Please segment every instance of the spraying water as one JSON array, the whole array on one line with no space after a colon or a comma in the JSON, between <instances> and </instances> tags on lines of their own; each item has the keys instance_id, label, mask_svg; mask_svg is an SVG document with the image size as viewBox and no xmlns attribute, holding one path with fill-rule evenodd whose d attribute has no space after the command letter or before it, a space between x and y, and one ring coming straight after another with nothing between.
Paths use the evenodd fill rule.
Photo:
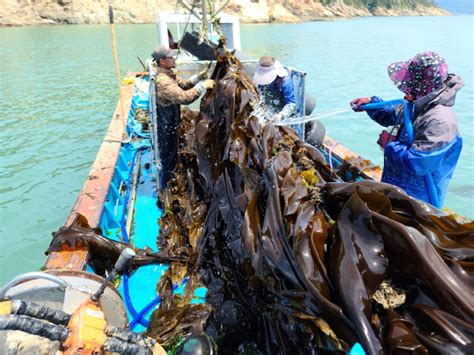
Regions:
<instances>
[{"instance_id":1,"label":"spraying water","mask_svg":"<svg viewBox=\"0 0 474 355\"><path fill-rule=\"evenodd\" d=\"M298 117L291 117L282 121L281 121L274 124L278 126L287 125L291 125L300 124L315 120L324 118L349 112L350 110L351 109L340 108L339 109L327 111L312 115L308 116Z\"/></svg>"}]
</instances>

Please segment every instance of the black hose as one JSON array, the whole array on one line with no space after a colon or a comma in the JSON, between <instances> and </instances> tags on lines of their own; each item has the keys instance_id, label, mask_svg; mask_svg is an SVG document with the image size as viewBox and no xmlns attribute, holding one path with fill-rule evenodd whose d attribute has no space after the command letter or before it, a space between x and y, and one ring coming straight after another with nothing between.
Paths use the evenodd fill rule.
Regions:
<instances>
[{"instance_id":1,"label":"black hose","mask_svg":"<svg viewBox=\"0 0 474 355\"><path fill-rule=\"evenodd\" d=\"M19 300L11 300L11 314L23 315L43 320L45 320L57 325L67 325L71 317L72 316L60 310L56 310L36 303Z\"/></svg>"},{"instance_id":2,"label":"black hose","mask_svg":"<svg viewBox=\"0 0 474 355\"><path fill-rule=\"evenodd\" d=\"M71 315L68 314L60 310L56 310L36 303L19 300L11 300L11 314L15 316L25 316L43 320L53 323L55 325L66 325L70 322ZM145 348L151 348L156 344L156 340L148 337L143 334L131 332L132 331L111 326L107 326L105 332L108 337L119 338L117 339L128 343L132 343ZM47 327L52 326L48 324Z\"/></svg>"},{"instance_id":3,"label":"black hose","mask_svg":"<svg viewBox=\"0 0 474 355\"><path fill-rule=\"evenodd\" d=\"M16 330L25 332L29 334L35 335L47 338L53 341L58 341L63 342L67 338L69 333L68 329L60 325L56 325L33 318L21 315L8 315L4 316L0 316L0 330Z\"/></svg>"},{"instance_id":4,"label":"black hose","mask_svg":"<svg viewBox=\"0 0 474 355\"><path fill-rule=\"evenodd\" d=\"M103 351L119 353L122 355L132 355L136 354L141 355L147 355L152 354L152 350L136 345L137 344L128 343L119 339L111 337L108 337L103 347Z\"/></svg>"},{"instance_id":5,"label":"black hose","mask_svg":"<svg viewBox=\"0 0 474 355\"><path fill-rule=\"evenodd\" d=\"M112 337L129 343L133 343L140 346L148 348L152 348L156 344L156 340L148 337L142 333L135 333L128 330L115 327L111 326L106 326L105 332L108 337Z\"/></svg>"}]
</instances>

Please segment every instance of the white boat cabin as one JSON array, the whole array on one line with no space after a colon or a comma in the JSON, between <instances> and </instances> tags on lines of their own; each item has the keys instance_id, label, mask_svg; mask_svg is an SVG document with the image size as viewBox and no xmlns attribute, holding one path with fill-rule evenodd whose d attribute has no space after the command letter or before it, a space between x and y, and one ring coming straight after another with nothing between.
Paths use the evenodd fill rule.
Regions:
<instances>
[{"instance_id":1,"label":"white boat cabin","mask_svg":"<svg viewBox=\"0 0 474 355\"><path fill-rule=\"evenodd\" d=\"M157 15L158 44L172 48L177 48L177 45L186 32L195 33L201 33L202 21L192 13L184 13L161 11ZM227 42L227 49L241 51L240 32L240 26L238 17L223 13L221 13L217 16L220 18L220 24L221 30L226 38ZM210 24L207 32L208 40L214 43L218 43L219 37L212 24ZM188 53L184 52L179 55L193 57Z\"/></svg>"}]
</instances>

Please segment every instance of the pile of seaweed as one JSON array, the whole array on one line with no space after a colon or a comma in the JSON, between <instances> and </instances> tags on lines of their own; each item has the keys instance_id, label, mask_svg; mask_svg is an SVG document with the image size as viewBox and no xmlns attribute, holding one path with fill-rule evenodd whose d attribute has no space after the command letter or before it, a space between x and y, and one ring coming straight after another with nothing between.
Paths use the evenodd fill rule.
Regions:
<instances>
[{"instance_id":1,"label":"pile of seaweed","mask_svg":"<svg viewBox=\"0 0 474 355\"><path fill-rule=\"evenodd\" d=\"M185 257L188 263L174 263L159 283L158 289L163 301L151 318L148 334L170 347L183 335L205 333L213 339L221 353L259 354L314 353L322 351L348 351L355 342L361 343L366 352L373 354L403 351L421 353L432 351L444 353L472 352L474 348L474 223L461 224L441 211L408 196L397 187L373 181L345 182L330 169L324 156L318 149L303 142L292 129L261 123L253 111L259 95L236 58L229 54L220 57L212 77L218 85L204 97L198 114L188 112L183 115L180 161L175 171L175 178L162 193L166 212L160 221L159 247L167 254ZM201 284L209 288L205 304L190 304L194 289ZM183 297L173 297L173 284L179 284L185 276L188 280Z\"/></svg>"}]
</instances>

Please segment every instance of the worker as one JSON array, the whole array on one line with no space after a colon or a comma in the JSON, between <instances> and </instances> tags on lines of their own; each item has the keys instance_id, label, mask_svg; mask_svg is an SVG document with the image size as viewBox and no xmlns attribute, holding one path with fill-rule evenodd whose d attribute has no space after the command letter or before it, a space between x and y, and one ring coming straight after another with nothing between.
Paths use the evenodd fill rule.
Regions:
<instances>
[{"instance_id":1,"label":"worker","mask_svg":"<svg viewBox=\"0 0 474 355\"><path fill-rule=\"evenodd\" d=\"M296 102L294 85L291 76L288 71L281 63L270 56L263 56L258 63L253 79L254 84L257 86L269 113L268 121L276 123L287 119L296 114ZM305 123L305 140L312 145L320 145L324 139L325 133L325 126L318 120L316 119ZM303 124L290 126L295 129L297 134L303 137ZM310 98L311 109L304 114L309 115L314 108L315 100Z\"/></svg>"},{"instance_id":2,"label":"worker","mask_svg":"<svg viewBox=\"0 0 474 355\"><path fill-rule=\"evenodd\" d=\"M406 61L393 63L388 66L388 73L391 80L405 95L405 99L413 104L412 117L414 133L414 141L409 143L403 116L403 106L390 106L382 108L365 110L371 119L385 127L394 126L399 127L397 135L382 134L378 142L384 150L384 164L382 181L401 187L407 194L429 203L433 204L428 185L424 176L431 174L438 200L441 206L445 198L447 189L457 163L462 147L462 139L460 135L453 107L457 92L465 85L460 77L453 74L448 74L448 68L445 60L438 54L434 52L423 52ZM354 111L363 111L363 104L382 102L381 98L373 96L352 100L350 104Z\"/></svg>"},{"instance_id":3,"label":"worker","mask_svg":"<svg viewBox=\"0 0 474 355\"><path fill-rule=\"evenodd\" d=\"M258 88L263 100L266 104L270 114L269 121L278 122L288 118L296 112L296 104L294 87L293 82L288 72L281 63L270 56L263 56L260 60L255 72L253 79Z\"/></svg>"},{"instance_id":4,"label":"worker","mask_svg":"<svg viewBox=\"0 0 474 355\"><path fill-rule=\"evenodd\" d=\"M161 171L160 188L164 189L171 178L174 169L178 159L180 115L180 105L192 103L208 90L213 88L215 84L214 80L207 79L207 69L193 76L188 80L177 77L173 70L176 66L176 57L178 50L162 46L155 49L152 54L153 59L156 63L157 67L157 71L155 80L156 90L156 98L157 120L158 146L161 164Z\"/></svg>"}]
</instances>

